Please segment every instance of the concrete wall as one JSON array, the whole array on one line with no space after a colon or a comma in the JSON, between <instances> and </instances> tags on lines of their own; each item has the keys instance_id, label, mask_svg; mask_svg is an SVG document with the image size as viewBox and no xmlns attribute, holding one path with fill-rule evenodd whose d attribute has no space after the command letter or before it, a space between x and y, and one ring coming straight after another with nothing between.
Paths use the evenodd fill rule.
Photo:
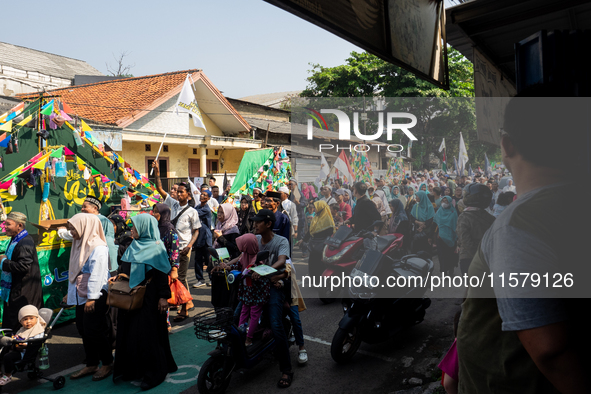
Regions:
<instances>
[{"instance_id":1,"label":"concrete wall","mask_svg":"<svg viewBox=\"0 0 591 394\"><path fill-rule=\"evenodd\" d=\"M156 132L186 135L210 135L223 136L222 132L209 118L206 114L202 113L204 123L207 130L207 134L203 129L195 127L188 114L184 113L176 114L174 110L178 98L178 94L155 109L136 121L129 125L126 129L150 132Z\"/></svg>"},{"instance_id":2,"label":"concrete wall","mask_svg":"<svg viewBox=\"0 0 591 394\"><path fill-rule=\"evenodd\" d=\"M181 145L168 145L168 152L162 152L160 156L163 158L168 158L169 167L168 178L176 178L187 177L189 173L189 159L200 159L198 147L195 155L192 148ZM158 152L159 144L151 144L151 152L145 152L145 143L124 141L122 156L132 167L143 175L147 177L146 166L146 157L155 157ZM207 159L219 160L221 156L224 160L224 168L219 167L221 172L226 171L229 173L236 173L245 151L244 149L238 149L226 150L218 149L218 156L215 155L215 149L208 149Z\"/></svg>"}]
</instances>

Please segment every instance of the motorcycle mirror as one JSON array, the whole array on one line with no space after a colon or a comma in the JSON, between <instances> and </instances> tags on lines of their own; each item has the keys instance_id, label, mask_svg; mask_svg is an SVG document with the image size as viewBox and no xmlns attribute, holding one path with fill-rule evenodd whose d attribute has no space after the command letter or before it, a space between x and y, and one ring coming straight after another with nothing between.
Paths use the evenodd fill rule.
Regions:
<instances>
[{"instance_id":1,"label":"motorcycle mirror","mask_svg":"<svg viewBox=\"0 0 591 394\"><path fill-rule=\"evenodd\" d=\"M257 257L257 261L264 261L268 259L270 254L269 251L260 251L262 252L258 252Z\"/></svg>"}]
</instances>

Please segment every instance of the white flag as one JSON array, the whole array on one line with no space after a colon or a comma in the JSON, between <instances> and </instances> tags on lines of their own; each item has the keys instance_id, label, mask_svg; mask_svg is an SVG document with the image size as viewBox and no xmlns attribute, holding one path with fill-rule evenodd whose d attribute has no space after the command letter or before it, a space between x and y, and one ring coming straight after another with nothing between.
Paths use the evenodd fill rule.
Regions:
<instances>
[{"instance_id":1,"label":"white flag","mask_svg":"<svg viewBox=\"0 0 591 394\"><path fill-rule=\"evenodd\" d=\"M464 172L465 167L469 160L467 152L461 132L460 133L460 141L459 152L458 163L460 168L461 174L462 175L464 175L463 170Z\"/></svg>"},{"instance_id":2,"label":"white flag","mask_svg":"<svg viewBox=\"0 0 591 394\"><path fill-rule=\"evenodd\" d=\"M186 79L185 79L181 93L179 95L175 108L177 115L181 112L190 114L193 119L194 126L202 128L206 130L200 110L189 80L189 76L188 74Z\"/></svg>"},{"instance_id":3,"label":"white flag","mask_svg":"<svg viewBox=\"0 0 591 394\"><path fill-rule=\"evenodd\" d=\"M314 183L319 190L322 185L322 184L326 179L329 174L330 168L326 159L323 153L321 153L321 163L320 172Z\"/></svg>"},{"instance_id":4,"label":"white flag","mask_svg":"<svg viewBox=\"0 0 591 394\"><path fill-rule=\"evenodd\" d=\"M443 138L442 142L439 148L439 152L443 152L441 151L444 150L446 148L445 143L445 139Z\"/></svg>"}]
</instances>

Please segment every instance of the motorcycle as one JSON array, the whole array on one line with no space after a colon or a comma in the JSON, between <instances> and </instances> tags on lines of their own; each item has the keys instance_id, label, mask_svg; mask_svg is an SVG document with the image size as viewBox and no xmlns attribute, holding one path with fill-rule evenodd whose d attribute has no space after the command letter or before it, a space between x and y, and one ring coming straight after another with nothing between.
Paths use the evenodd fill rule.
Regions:
<instances>
[{"instance_id":1,"label":"motorcycle","mask_svg":"<svg viewBox=\"0 0 591 394\"><path fill-rule=\"evenodd\" d=\"M395 233L376 237L372 231L372 229L377 233L384 224L382 221L376 221L367 229L355 232L349 226L342 226L337 230L335 234L326 240L322 256L322 262L325 268L322 274L323 277L349 275L357 263L363 256L367 248L367 239L376 241L378 250L394 258L401 257L401 249L403 245L403 235ZM327 286L321 286L318 291L319 299L326 304L334 302L340 290L333 291Z\"/></svg>"},{"instance_id":2,"label":"motorcycle","mask_svg":"<svg viewBox=\"0 0 591 394\"><path fill-rule=\"evenodd\" d=\"M400 259L394 259L378 250L367 250L352 271L351 278L365 279L358 281L362 286L356 286L352 283L349 289L349 298L343 299L343 309L344 315L332 340L331 347L331 355L334 361L340 364L348 363L359 348L362 342L373 344L383 342L404 330L423 321L426 310L431 304L430 298L423 298L427 286L417 286L409 288L401 287L396 288L383 286L387 276L406 279L410 277L421 278L424 282L433 271L434 265L429 254L422 252L405 256ZM366 278L378 276L380 285Z\"/></svg>"},{"instance_id":3,"label":"motorcycle","mask_svg":"<svg viewBox=\"0 0 591 394\"><path fill-rule=\"evenodd\" d=\"M234 309L225 307L203 312L195 316L194 321L196 338L218 343L216 348L207 354L211 357L201 366L197 382L198 391L202 394L219 394L224 393L229 385L232 373L240 369L250 369L257 365L265 356L269 355L275 346L275 339L272 335L259 337L255 333L255 339L251 346L245 347L246 332L240 329L235 320ZM229 286L235 286L242 280L242 271L225 272ZM293 332L289 318L284 318L283 322L287 338L293 338ZM257 261L266 261L270 255L268 251L258 252ZM296 343L290 339L289 346Z\"/></svg>"}]
</instances>

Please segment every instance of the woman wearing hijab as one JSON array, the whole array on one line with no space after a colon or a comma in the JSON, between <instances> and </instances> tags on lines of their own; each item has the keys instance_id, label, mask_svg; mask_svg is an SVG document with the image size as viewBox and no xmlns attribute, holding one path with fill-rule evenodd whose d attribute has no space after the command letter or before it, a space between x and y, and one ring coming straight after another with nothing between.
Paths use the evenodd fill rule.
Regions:
<instances>
[{"instance_id":1,"label":"woman wearing hijab","mask_svg":"<svg viewBox=\"0 0 591 394\"><path fill-rule=\"evenodd\" d=\"M216 226L213 235L215 240L213 248L227 248L231 260L239 256L241 252L238 248L236 240L240 235L237 225L238 223L238 217L235 208L230 204L222 204L218 209L218 214ZM211 278L212 287L211 304L216 308L228 307L235 309L238 303L237 295L233 287L228 288L224 271L216 271Z\"/></svg>"},{"instance_id":2,"label":"woman wearing hijab","mask_svg":"<svg viewBox=\"0 0 591 394\"><path fill-rule=\"evenodd\" d=\"M405 210L407 214L407 216L409 215L411 210L414 206L416 203L416 199L415 188L412 186L408 186L408 194L406 197L407 201L405 205Z\"/></svg>"},{"instance_id":3,"label":"woman wearing hijab","mask_svg":"<svg viewBox=\"0 0 591 394\"><path fill-rule=\"evenodd\" d=\"M255 216L254 208L252 205L252 198L248 195L242 195L240 203L240 210L238 214L238 228L240 234L254 233L254 223L251 219Z\"/></svg>"},{"instance_id":4,"label":"woman wearing hijab","mask_svg":"<svg viewBox=\"0 0 591 394\"><path fill-rule=\"evenodd\" d=\"M350 189L342 189L346 192L345 193L343 196L343 201L351 207L351 212L355 211L354 210L355 204L352 193Z\"/></svg>"},{"instance_id":5,"label":"woman wearing hijab","mask_svg":"<svg viewBox=\"0 0 591 394\"><path fill-rule=\"evenodd\" d=\"M158 220L150 215L142 214L131 218L133 225L132 232L134 239L122 257L123 265L122 272L129 276L129 286L132 288L141 284L146 286L142 307L134 311L119 310L116 347L115 372L114 378L121 377L125 380L133 380L142 379L140 387L143 391L157 386L165 380L167 374L174 372L178 369L171 352L166 321L166 314L171 293L168 283L168 275L171 269L169 255L161 239Z\"/></svg>"},{"instance_id":6,"label":"woman wearing hijab","mask_svg":"<svg viewBox=\"0 0 591 394\"><path fill-rule=\"evenodd\" d=\"M238 257L240 253L236 243L236 238L240 236L240 233L238 227L238 216L235 208L230 204L221 204L218 213L216 225L213 234L214 244L214 248L220 248L224 247L227 248L231 259Z\"/></svg>"},{"instance_id":7,"label":"woman wearing hijab","mask_svg":"<svg viewBox=\"0 0 591 394\"><path fill-rule=\"evenodd\" d=\"M404 235L403 242L403 249L405 254L408 249L408 245L410 242L410 223L407 215L405 211L404 206L401 200L395 198L389 202L391 209L393 213L388 226L388 234L392 234L396 233Z\"/></svg>"},{"instance_id":8,"label":"woman wearing hijab","mask_svg":"<svg viewBox=\"0 0 591 394\"><path fill-rule=\"evenodd\" d=\"M406 197L401 194L399 186L394 186L392 189L392 197L393 199L397 199L401 201L404 208L406 205L406 201L407 203Z\"/></svg>"},{"instance_id":9,"label":"woman wearing hijab","mask_svg":"<svg viewBox=\"0 0 591 394\"><path fill-rule=\"evenodd\" d=\"M456 210L453 206L451 197L446 196L442 198L441 206L438 210L434 218L434 222L437 226L436 232L437 236L436 241L440 267L440 272L449 276L453 275L454 269L458 262L458 255L456 254L457 236L456 232L458 217Z\"/></svg>"},{"instance_id":10,"label":"woman wearing hijab","mask_svg":"<svg viewBox=\"0 0 591 394\"><path fill-rule=\"evenodd\" d=\"M76 325L79 333L82 338L86 357L86 367L72 375L70 379L76 379L93 374L93 381L102 380L111 374L113 367L113 358L111 350L111 342L107 334L109 330L106 317L108 307L106 303L109 277L109 250L100 220L96 215L84 213L78 213L68 220L67 227L73 239L70 255L68 278L68 293L65 298L68 305L76 305ZM102 368L97 367L102 361Z\"/></svg>"},{"instance_id":11,"label":"woman wearing hijab","mask_svg":"<svg viewBox=\"0 0 591 394\"><path fill-rule=\"evenodd\" d=\"M428 194L429 192L428 193L427 183L421 183L419 187L419 190L417 191L422 191Z\"/></svg>"},{"instance_id":12,"label":"woman wearing hijab","mask_svg":"<svg viewBox=\"0 0 591 394\"><path fill-rule=\"evenodd\" d=\"M416 194L416 203L411 210L410 213L409 219L413 228L414 233L412 245L412 252L415 253L419 251L430 251L430 241L432 237L432 230L433 218L435 215L434 208L425 191L418 191Z\"/></svg>"},{"instance_id":13,"label":"woman wearing hijab","mask_svg":"<svg viewBox=\"0 0 591 394\"><path fill-rule=\"evenodd\" d=\"M309 273L316 276L321 275L324 270L322 263L322 254L324 247L324 241L334 233L335 225L328 204L323 200L319 200L314 203L315 214L311 222L309 231L300 242L309 243L308 248L310 252L308 262Z\"/></svg>"},{"instance_id":14,"label":"woman wearing hijab","mask_svg":"<svg viewBox=\"0 0 591 394\"><path fill-rule=\"evenodd\" d=\"M171 211L167 204L158 203L153 206L152 214L158 222L158 228L161 242L162 241L167 252L169 261L171 266L171 270L169 275L171 280L174 281L178 279L178 271L180 264L179 258L180 246L178 234L176 228L171 222ZM171 326L169 316L169 312L167 308L167 325L170 332ZM179 318L175 317L177 322L184 320L184 317Z\"/></svg>"}]
</instances>

